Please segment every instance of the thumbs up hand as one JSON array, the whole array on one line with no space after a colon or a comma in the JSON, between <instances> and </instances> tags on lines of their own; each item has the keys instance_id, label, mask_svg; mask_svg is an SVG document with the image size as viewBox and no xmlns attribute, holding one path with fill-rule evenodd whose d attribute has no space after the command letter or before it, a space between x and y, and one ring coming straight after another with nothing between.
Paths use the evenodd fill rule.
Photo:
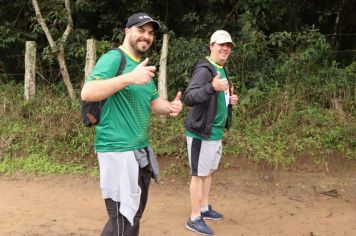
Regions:
<instances>
[{"instance_id":1,"label":"thumbs up hand","mask_svg":"<svg viewBox=\"0 0 356 236\"><path fill-rule=\"evenodd\" d=\"M174 100L171 102L170 103L170 109L171 111L170 116L176 116L181 112L182 108L182 103L180 99L181 99L181 92L179 91L176 96Z\"/></svg>"},{"instance_id":2,"label":"thumbs up hand","mask_svg":"<svg viewBox=\"0 0 356 236\"><path fill-rule=\"evenodd\" d=\"M231 95L229 98L229 103L232 105L236 105L239 100L238 96L236 95Z\"/></svg>"},{"instance_id":3,"label":"thumbs up hand","mask_svg":"<svg viewBox=\"0 0 356 236\"><path fill-rule=\"evenodd\" d=\"M212 85L215 91L224 91L228 89L228 81L225 79L220 79L220 73L218 72L216 76L213 78Z\"/></svg>"},{"instance_id":4,"label":"thumbs up hand","mask_svg":"<svg viewBox=\"0 0 356 236\"><path fill-rule=\"evenodd\" d=\"M148 66L149 59L147 58L139 64L131 73L130 71L132 78L132 83L135 84L146 84L150 82L152 78L155 74L154 73L156 69L156 67L154 66Z\"/></svg>"}]
</instances>

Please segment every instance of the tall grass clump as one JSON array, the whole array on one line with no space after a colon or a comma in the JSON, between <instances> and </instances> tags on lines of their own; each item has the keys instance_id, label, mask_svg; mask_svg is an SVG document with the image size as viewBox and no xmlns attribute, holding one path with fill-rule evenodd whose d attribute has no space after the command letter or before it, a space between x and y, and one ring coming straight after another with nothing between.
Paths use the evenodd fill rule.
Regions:
<instances>
[{"instance_id":1,"label":"tall grass clump","mask_svg":"<svg viewBox=\"0 0 356 236\"><path fill-rule=\"evenodd\" d=\"M79 103L73 103L65 96L60 96L51 88L43 86L37 87L36 95L34 99L25 103L23 96L23 86L20 84L6 84L0 88L0 101L1 107L0 111L1 147L0 151L1 161L1 166L0 171L3 172L14 168L26 171L43 172L76 172L83 172L86 167L91 166L95 161L92 145L94 134L93 129L88 129L83 127L79 114ZM43 168L44 165L49 165L53 168ZM26 164L24 160L29 160Z\"/></svg>"}]
</instances>

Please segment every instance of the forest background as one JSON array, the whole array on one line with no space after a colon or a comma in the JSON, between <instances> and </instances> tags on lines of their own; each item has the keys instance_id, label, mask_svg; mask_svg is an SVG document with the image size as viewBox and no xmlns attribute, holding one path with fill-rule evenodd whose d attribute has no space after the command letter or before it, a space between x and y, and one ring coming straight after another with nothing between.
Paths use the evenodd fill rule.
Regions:
<instances>
[{"instance_id":1,"label":"forest background","mask_svg":"<svg viewBox=\"0 0 356 236\"><path fill-rule=\"evenodd\" d=\"M160 21L162 28L156 35L156 40L149 54L150 63L159 67L159 62L163 33L169 34L167 81L169 98L173 98L178 90L184 91L189 81L189 70L196 60L207 55L210 35L217 29L224 29L230 32L236 45L227 66L240 100L234 111L233 126L224 138L224 154L234 158L244 158L276 168L287 168L299 161L312 161L315 165L326 166L330 159L355 162L356 158L356 4L356 0L302 0L298 1L262 0L152 0L82 0L70 1L73 29L65 43L65 59L76 96L74 101L70 99L63 81L55 54L51 49L42 28L37 21L32 1L25 0L19 1L0 0L0 173L20 170L41 173L90 173L97 176L97 166L93 148L94 129L84 127L81 120L79 94L83 83L86 51L86 39L96 38L98 56L121 43L124 36L123 30L128 16L137 11L145 11ZM186 150L183 124L187 108L178 119L168 118L164 125L157 116L152 117L151 142L159 156L175 156L179 160L186 160ZM42 14L54 38L59 40L68 22L63 0L45 0L39 2ZM24 101L24 64L25 42L31 40L37 43L36 68L36 97L28 102ZM229 162L223 166L229 169Z\"/></svg>"}]
</instances>

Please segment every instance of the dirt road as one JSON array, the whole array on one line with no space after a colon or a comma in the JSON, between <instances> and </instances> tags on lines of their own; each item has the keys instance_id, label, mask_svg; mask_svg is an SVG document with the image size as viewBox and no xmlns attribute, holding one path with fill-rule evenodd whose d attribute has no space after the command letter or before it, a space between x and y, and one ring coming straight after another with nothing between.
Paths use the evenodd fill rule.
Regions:
<instances>
[{"instance_id":1,"label":"dirt road","mask_svg":"<svg viewBox=\"0 0 356 236\"><path fill-rule=\"evenodd\" d=\"M218 236L252 236L256 235L271 236L302 236L356 236L356 172L351 169L343 170L336 170L334 174L316 171L300 170L296 172L284 172L262 171L255 169L238 168L222 169L216 173L210 201L216 209L224 213L225 219L218 222L208 222ZM106 219L106 214L100 193L98 180L90 177L60 175L41 177L26 174L0 175L0 236L37 235L83 235L87 236L98 235ZM171 177L163 177L162 185L157 185L152 181L148 203L141 226L141 236L192 236L197 235L185 229L184 225L189 215L189 177Z\"/></svg>"}]
</instances>

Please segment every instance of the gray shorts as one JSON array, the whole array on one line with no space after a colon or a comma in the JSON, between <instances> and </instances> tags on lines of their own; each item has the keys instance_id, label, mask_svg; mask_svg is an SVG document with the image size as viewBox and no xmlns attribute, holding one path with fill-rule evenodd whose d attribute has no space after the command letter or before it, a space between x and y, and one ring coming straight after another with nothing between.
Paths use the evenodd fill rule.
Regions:
<instances>
[{"instance_id":1,"label":"gray shorts","mask_svg":"<svg viewBox=\"0 0 356 236\"><path fill-rule=\"evenodd\" d=\"M202 140L190 137L187 137L188 154L190 169L191 167L191 176L208 176L211 171L217 170L222 154L222 140L214 140L212 141Z\"/></svg>"}]
</instances>

